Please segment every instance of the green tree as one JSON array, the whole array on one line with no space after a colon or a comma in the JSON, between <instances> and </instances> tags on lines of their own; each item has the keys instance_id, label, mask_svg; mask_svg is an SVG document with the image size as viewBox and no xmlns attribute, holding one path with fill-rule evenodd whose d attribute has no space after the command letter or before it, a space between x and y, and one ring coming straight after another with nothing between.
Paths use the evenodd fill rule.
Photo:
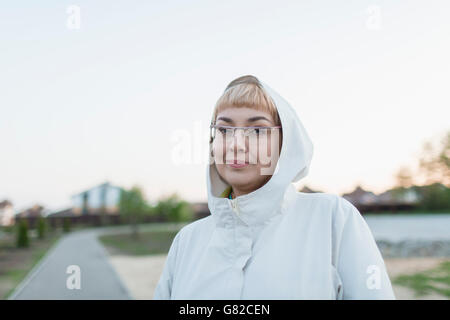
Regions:
<instances>
[{"instance_id":1,"label":"green tree","mask_svg":"<svg viewBox=\"0 0 450 320\"><path fill-rule=\"evenodd\" d=\"M160 200L159 201L155 209L155 211L159 213L159 215L171 222L182 222L191 221L193 218L193 212L192 208L188 202L181 200L177 194L174 194L170 196Z\"/></svg>"},{"instance_id":2,"label":"green tree","mask_svg":"<svg viewBox=\"0 0 450 320\"><path fill-rule=\"evenodd\" d=\"M190 204L184 200L180 201L179 201L175 209L176 214L175 215L175 221L181 222L185 222L192 221L193 217L194 217L194 213Z\"/></svg>"},{"instance_id":3,"label":"green tree","mask_svg":"<svg viewBox=\"0 0 450 320\"><path fill-rule=\"evenodd\" d=\"M436 183L428 185L416 187L416 189L421 196L422 200L420 204L420 209L428 211L446 211L450 210L450 188L448 188L444 185L440 183Z\"/></svg>"},{"instance_id":4,"label":"green tree","mask_svg":"<svg viewBox=\"0 0 450 320\"><path fill-rule=\"evenodd\" d=\"M430 140L424 143L418 162L418 172L414 174L405 166L400 168L395 177L397 182L392 191L395 196L402 196L408 191L413 190L419 196L420 200L419 209L429 211L441 211L450 210L450 131L443 136L440 145L433 144ZM417 185L417 176L421 180L423 185Z\"/></svg>"},{"instance_id":5,"label":"green tree","mask_svg":"<svg viewBox=\"0 0 450 320\"><path fill-rule=\"evenodd\" d=\"M439 158L439 162L441 165L443 173L443 184L450 188L450 130L442 140L442 149L439 154L438 156Z\"/></svg>"},{"instance_id":6,"label":"green tree","mask_svg":"<svg viewBox=\"0 0 450 320\"><path fill-rule=\"evenodd\" d=\"M421 172L425 177L427 186L436 183L441 183L450 188L450 131L441 139L441 145L437 147L433 146L432 142L426 142L423 146L422 154L419 160L419 167Z\"/></svg>"},{"instance_id":7,"label":"green tree","mask_svg":"<svg viewBox=\"0 0 450 320\"><path fill-rule=\"evenodd\" d=\"M46 221L44 217L40 216L38 220L38 238L40 239L44 239L46 234L47 229L47 225Z\"/></svg>"},{"instance_id":8,"label":"green tree","mask_svg":"<svg viewBox=\"0 0 450 320\"><path fill-rule=\"evenodd\" d=\"M26 220L20 218L19 223L17 229L17 236L16 240L17 247L22 248L29 247L29 245L28 224Z\"/></svg>"},{"instance_id":9,"label":"green tree","mask_svg":"<svg viewBox=\"0 0 450 320\"><path fill-rule=\"evenodd\" d=\"M135 239L139 238L139 233L138 226L141 221L142 217L149 211L149 207L143 194L142 189L138 186L133 186L130 190L122 189L120 194L119 207L120 214L123 215L130 224L132 231L132 235Z\"/></svg>"}]
</instances>

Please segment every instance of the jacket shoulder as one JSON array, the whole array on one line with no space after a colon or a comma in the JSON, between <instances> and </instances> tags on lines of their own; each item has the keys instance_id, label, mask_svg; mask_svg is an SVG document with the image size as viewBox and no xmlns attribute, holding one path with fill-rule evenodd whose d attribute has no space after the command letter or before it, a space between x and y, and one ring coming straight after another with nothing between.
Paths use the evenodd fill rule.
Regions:
<instances>
[{"instance_id":1,"label":"jacket shoulder","mask_svg":"<svg viewBox=\"0 0 450 320\"><path fill-rule=\"evenodd\" d=\"M206 234L208 230L212 230L214 221L213 220L211 215L208 216L189 223L180 229L177 235L179 235L180 239L181 242L185 242L197 236Z\"/></svg>"},{"instance_id":2,"label":"jacket shoulder","mask_svg":"<svg viewBox=\"0 0 450 320\"><path fill-rule=\"evenodd\" d=\"M296 191L295 197L298 204L299 202L302 208L308 208L309 212L319 213L320 216L329 215L333 222L340 221L345 221L350 215L359 214L358 210L353 204L343 197L339 195L331 193L320 192L314 193L307 193Z\"/></svg>"},{"instance_id":3,"label":"jacket shoulder","mask_svg":"<svg viewBox=\"0 0 450 320\"><path fill-rule=\"evenodd\" d=\"M213 216L209 215L208 216L198 219L189 223L183 227L180 231L183 230L187 233L192 232L200 228L206 227L208 225L212 222L212 217Z\"/></svg>"},{"instance_id":4,"label":"jacket shoulder","mask_svg":"<svg viewBox=\"0 0 450 320\"><path fill-rule=\"evenodd\" d=\"M302 206L306 206L311 209L318 209L321 211L331 211L328 209L334 209L337 205L339 201L340 196L330 193L319 192L313 193L307 193L296 191L296 196L297 201L300 201Z\"/></svg>"}]
</instances>

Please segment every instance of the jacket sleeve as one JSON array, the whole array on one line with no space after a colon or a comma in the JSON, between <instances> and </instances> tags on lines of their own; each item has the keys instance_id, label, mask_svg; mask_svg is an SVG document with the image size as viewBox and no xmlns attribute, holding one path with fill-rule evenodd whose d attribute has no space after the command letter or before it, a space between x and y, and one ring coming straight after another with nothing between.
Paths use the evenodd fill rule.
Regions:
<instances>
[{"instance_id":1,"label":"jacket sleeve","mask_svg":"<svg viewBox=\"0 0 450 320\"><path fill-rule=\"evenodd\" d=\"M166 259L163 270L158 283L155 289L153 300L170 300L172 295L172 287L175 268L176 258L178 250L178 245L180 232L178 232L173 240Z\"/></svg>"},{"instance_id":2,"label":"jacket sleeve","mask_svg":"<svg viewBox=\"0 0 450 320\"><path fill-rule=\"evenodd\" d=\"M338 250L337 255L337 271L342 282L342 290L340 294L340 299L395 299L391 284L383 259L372 234L366 222L356 207L344 198L340 197L340 201L339 210L342 215L339 240L337 246Z\"/></svg>"}]
</instances>

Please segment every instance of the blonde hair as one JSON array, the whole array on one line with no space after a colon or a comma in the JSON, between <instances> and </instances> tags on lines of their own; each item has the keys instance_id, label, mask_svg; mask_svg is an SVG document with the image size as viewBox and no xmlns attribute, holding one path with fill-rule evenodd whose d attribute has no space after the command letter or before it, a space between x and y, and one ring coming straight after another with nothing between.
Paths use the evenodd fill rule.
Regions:
<instances>
[{"instance_id":1,"label":"blonde hair","mask_svg":"<svg viewBox=\"0 0 450 320\"><path fill-rule=\"evenodd\" d=\"M216 119L219 112L230 107L246 107L268 112L272 117L275 122L275 125L281 125L278 113L275 105L269 94L264 89L262 85L258 79L251 75L246 75L238 78L229 83L221 97L218 100L215 106L212 119L212 124L215 124Z\"/></svg>"}]
</instances>

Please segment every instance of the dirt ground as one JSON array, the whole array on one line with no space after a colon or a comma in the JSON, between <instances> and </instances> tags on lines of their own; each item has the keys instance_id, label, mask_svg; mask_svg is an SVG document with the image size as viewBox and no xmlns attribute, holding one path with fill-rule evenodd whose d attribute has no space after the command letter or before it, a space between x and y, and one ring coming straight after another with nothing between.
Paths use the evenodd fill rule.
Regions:
<instances>
[{"instance_id":1,"label":"dirt ground","mask_svg":"<svg viewBox=\"0 0 450 320\"><path fill-rule=\"evenodd\" d=\"M115 255L110 255L110 261L133 297L138 300L153 299L153 294L162 272L167 255L165 254L159 254L161 255L141 256Z\"/></svg>"},{"instance_id":2,"label":"dirt ground","mask_svg":"<svg viewBox=\"0 0 450 320\"><path fill-rule=\"evenodd\" d=\"M141 256L111 255L110 261L124 282L128 287L132 295L137 299L152 299L154 291L164 266L166 255ZM427 258L395 258L385 259L385 263L391 280L398 275L411 274L435 268L442 262L449 258ZM416 300L414 293L411 289L401 286L393 285L394 292L397 299L402 300ZM436 294L430 294L419 298L422 300L435 299L447 299L446 297Z\"/></svg>"}]
</instances>

